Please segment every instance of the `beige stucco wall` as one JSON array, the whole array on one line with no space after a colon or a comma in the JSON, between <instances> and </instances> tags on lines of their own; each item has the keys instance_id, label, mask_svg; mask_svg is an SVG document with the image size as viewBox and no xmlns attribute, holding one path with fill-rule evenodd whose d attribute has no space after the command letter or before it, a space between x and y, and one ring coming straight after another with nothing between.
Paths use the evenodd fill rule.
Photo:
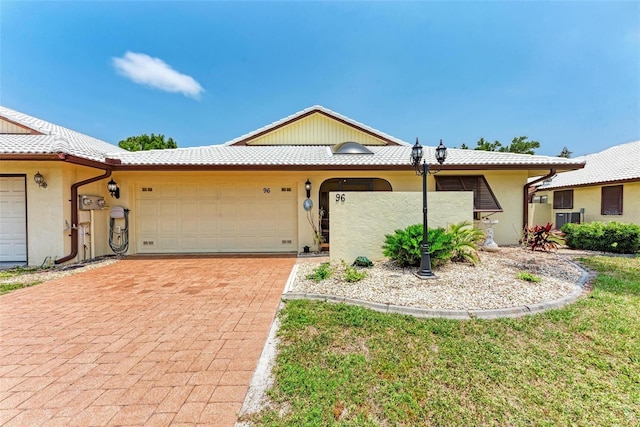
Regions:
<instances>
[{"instance_id":1,"label":"beige stucco wall","mask_svg":"<svg viewBox=\"0 0 640 427\"><path fill-rule=\"evenodd\" d=\"M609 222L614 221L624 223L631 223L640 224L640 182L623 183L623 215L601 215L601 201L602 185L593 186L577 187L573 189L573 208L569 209L553 209L553 191L539 191L535 195L547 195L549 211L547 221L555 223L555 214L566 212L580 212L582 207L584 210L583 222L590 222L596 221L601 222Z\"/></svg>"},{"instance_id":2,"label":"beige stucco wall","mask_svg":"<svg viewBox=\"0 0 640 427\"><path fill-rule=\"evenodd\" d=\"M350 263L358 256L366 256L375 262L384 258L381 247L387 234L393 234L394 231L423 221L421 192L360 192L338 193L332 192L330 197L331 209L331 218L330 227L331 239L330 258L333 263L343 260ZM472 192L429 192L428 197L428 228L444 227L464 221L472 222L473 196ZM336 201L336 195L340 196L340 201Z\"/></svg>"},{"instance_id":3,"label":"beige stucco wall","mask_svg":"<svg viewBox=\"0 0 640 427\"><path fill-rule=\"evenodd\" d=\"M55 161L8 161L1 163L0 174L26 174L27 224L27 264L33 266L39 266L48 258L53 261L69 254L71 250L70 225L71 227L71 184L95 176L102 175L104 171ZM111 253L106 237L108 232L104 229L108 216L107 211L95 211L91 236L95 247L86 252L86 259ZM107 196L106 185L107 179L78 188L80 194L87 194ZM47 184L47 188L39 188L32 178L38 171L43 175ZM84 248L79 248L78 256L70 262L83 260L85 253ZM79 220L84 221L82 214Z\"/></svg>"},{"instance_id":4,"label":"beige stucco wall","mask_svg":"<svg viewBox=\"0 0 640 427\"><path fill-rule=\"evenodd\" d=\"M529 203L529 218L528 225L531 226L540 225L544 225L549 222L553 223L552 217L552 213L551 204L545 203Z\"/></svg>"},{"instance_id":5,"label":"beige stucco wall","mask_svg":"<svg viewBox=\"0 0 640 427\"><path fill-rule=\"evenodd\" d=\"M41 265L47 257L53 258L62 256L64 252L64 245L61 237L63 229L63 210L62 204L64 196L62 192L63 175L61 165L47 162L3 162L0 170L0 174L26 174L27 224L27 263L32 266ZM44 177L48 188L40 188L34 181L33 177L39 171Z\"/></svg>"},{"instance_id":6,"label":"beige stucco wall","mask_svg":"<svg viewBox=\"0 0 640 427\"><path fill-rule=\"evenodd\" d=\"M130 254L135 253L136 186L164 182L197 182L226 180L231 182L252 183L258 185L262 182L285 182L291 185L297 196L296 210L292 220L297 222L298 229L296 251L301 252L304 246L313 247L313 233L302 205L305 198L304 182L308 179L312 182L311 200L315 203L310 215L317 221L319 190L323 181L334 178L378 178L387 180L395 192L412 192L419 205L417 209L410 209L417 222L421 221L421 201L422 179L410 169L402 171L373 170L369 171L243 171L163 172L146 171L142 172L114 172L112 177L121 188L121 197L118 201L108 194L106 184L109 178L81 187L78 194L102 195L110 206L118 205L130 209ZM69 233L65 228L71 217L70 188L74 182L103 174L102 170L58 162L25 162L3 161L0 167L0 173L27 173L28 248L29 265L40 265L47 256L60 258L68 254L71 248ZM505 211L490 216L500 222L495 227L495 240L499 245L516 244L519 238L522 218L522 190L527 178L527 171L469 171L467 175L484 175ZM93 243L92 257L113 254L108 245L108 231L109 214L108 210L93 212L91 239ZM439 209L436 201L439 196L435 189L434 176L428 176L430 215L450 214L450 209ZM33 176L38 170L44 175L49 185L47 189L40 189L33 181ZM630 199L625 188L625 215L634 209ZM440 173L458 175L463 174L454 170ZM484 229L484 225L476 220L476 226ZM381 222L387 222L389 218L381 218ZM332 232L331 251L334 249ZM86 217L81 214L81 222ZM353 194L371 194L367 193L348 193ZM82 247L79 256L83 255Z\"/></svg>"}]
</instances>

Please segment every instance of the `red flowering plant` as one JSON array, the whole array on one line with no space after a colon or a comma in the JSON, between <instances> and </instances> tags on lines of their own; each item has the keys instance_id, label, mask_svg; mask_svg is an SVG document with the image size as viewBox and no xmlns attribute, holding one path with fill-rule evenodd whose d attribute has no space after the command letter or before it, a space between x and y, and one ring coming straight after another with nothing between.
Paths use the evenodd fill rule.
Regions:
<instances>
[{"instance_id":1,"label":"red flowering plant","mask_svg":"<svg viewBox=\"0 0 640 427\"><path fill-rule=\"evenodd\" d=\"M544 226L538 225L531 227L525 226L522 237L520 240L520 244L531 249L533 251L539 250L547 252L555 250L560 246L565 245L564 233L556 229L554 229L552 223L548 223Z\"/></svg>"}]
</instances>

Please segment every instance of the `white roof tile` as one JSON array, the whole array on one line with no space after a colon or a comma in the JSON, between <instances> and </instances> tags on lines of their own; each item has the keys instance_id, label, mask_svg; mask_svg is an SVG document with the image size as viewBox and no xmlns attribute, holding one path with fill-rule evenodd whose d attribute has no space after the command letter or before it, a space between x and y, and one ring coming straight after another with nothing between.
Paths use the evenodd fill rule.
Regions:
<instances>
[{"instance_id":1,"label":"white roof tile","mask_svg":"<svg viewBox=\"0 0 640 427\"><path fill-rule=\"evenodd\" d=\"M252 165L285 166L410 166L411 146L406 145L378 146L366 146L374 154L333 154L327 146L290 145L284 146L236 146L221 145L213 146L125 153L118 155L124 165L202 165L229 166ZM584 163L578 160L554 157L455 149L448 149L447 166L518 166L546 167L550 165L565 165L569 168L579 167ZM424 153L429 164L435 164L435 147L424 147Z\"/></svg>"},{"instance_id":2,"label":"white roof tile","mask_svg":"<svg viewBox=\"0 0 640 427\"><path fill-rule=\"evenodd\" d=\"M0 134L0 153L9 154L50 154L63 153L93 160L102 161L109 157L115 157L126 150L106 142L75 131L19 112L0 105L0 116L14 122L39 132L44 135L16 134Z\"/></svg>"},{"instance_id":3,"label":"white roof tile","mask_svg":"<svg viewBox=\"0 0 640 427\"><path fill-rule=\"evenodd\" d=\"M640 140L628 143L614 146L600 152L576 158L576 160L581 160L586 162L584 169L562 173L553 178L549 184L540 185L539 189L546 189L612 182L637 179L640 179Z\"/></svg>"},{"instance_id":4,"label":"white roof tile","mask_svg":"<svg viewBox=\"0 0 640 427\"><path fill-rule=\"evenodd\" d=\"M29 154L64 153L101 161L108 157L121 160L123 166L211 166L215 167L226 166L338 167L377 166L410 167L411 144L388 135L320 106L314 106L221 145L198 147L130 152L105 142L60 126L0 106L0 116L38 131L45 135L0 135L0 154ZM328 146L291 145L251 146L233 144L274 128L312 111L321 111L392 141L398 145L376 146L367 146L374 154L333 154ZM513 167L513 169L558 166L574 169L583 166L583 160L520 154L454 149L449 149L446 166L472 167L495 166ZM425 158L429 164L435 164L435 147L424 147Z\"/></svg>"}]
</instances>

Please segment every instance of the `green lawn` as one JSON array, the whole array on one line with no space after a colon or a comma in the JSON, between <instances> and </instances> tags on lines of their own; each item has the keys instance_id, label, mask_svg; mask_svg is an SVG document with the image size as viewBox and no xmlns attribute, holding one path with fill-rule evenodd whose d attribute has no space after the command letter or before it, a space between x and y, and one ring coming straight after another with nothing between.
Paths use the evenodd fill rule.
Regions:
<instances>
[{"instance_id":1,"label":"green lawn","mask_svg":"<svg viewBox=\"0 0 640 427\"><path fill-rule=\"evenodd\" d=\"M37 268L29 267L28 268L22 267L16 267L10 269L4 270L0 270L0 281L7 279L12 279L16 277L23 276L28 273L31 273L37 271ZM12 283L0 283L0 295L8 293L14 290L35 285L40 283L40 281L33 281L25 280L20 282Z\"/></svg>"},{"instance_id":2,"label":"green lawn","mask_svg":"<svg viewBox=\"0 0 640 427\"><path fill-rule=\"evenodd\" d=\"M323 426L327 425L376 426L549 425L640 426L640 258L591 257L582 262L599 273L593 291L586 297L566 308L517 319L455 321L382 314L359 307L307 301L289 301L281 313L280 346L275 368L276 383L269 393L274 406L249 419L257 426Z\"/></svg>"}]
</instances>

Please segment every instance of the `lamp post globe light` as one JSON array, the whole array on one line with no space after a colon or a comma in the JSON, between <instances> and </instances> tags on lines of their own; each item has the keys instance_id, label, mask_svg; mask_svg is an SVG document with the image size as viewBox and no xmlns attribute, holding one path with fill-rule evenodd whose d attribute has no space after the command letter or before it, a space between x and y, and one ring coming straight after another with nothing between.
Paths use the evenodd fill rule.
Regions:
<instances>
[{"instance_id":1,"label":"lamp post globe light","mask_svg":"<svg viewBox=\"0 0 640 427\"><path fill-rule=\"evenodd\" d=\"M430 252L428 237L428 219L427 214L428 210L427 197L427 175L436 173L439 171L431 172L429 165L423 157L423 148L419 143L418 138L416 138L416 142L411 151L411 162L417 174L422 176L423 192L423 241L421 249L421 262L420 269L415 273L418 277L423 279L435 277L431 269ZM443 164L447 156L447 149L441 141L436 149L435 157L440 166ZM422 160L422 165L420 164Z\"/></svg>"}]
</instances>

